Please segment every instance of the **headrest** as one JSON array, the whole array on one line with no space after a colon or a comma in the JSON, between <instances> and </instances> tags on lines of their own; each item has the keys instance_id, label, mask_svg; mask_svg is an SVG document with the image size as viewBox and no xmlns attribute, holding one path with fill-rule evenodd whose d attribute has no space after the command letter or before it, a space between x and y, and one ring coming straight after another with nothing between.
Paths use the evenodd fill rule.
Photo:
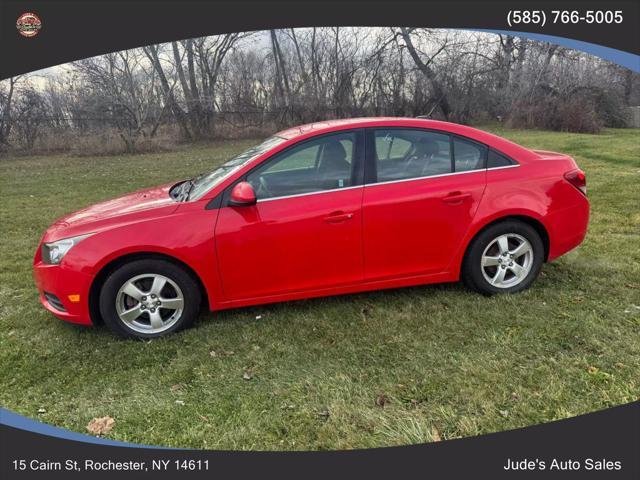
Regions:
<instances>
[{"instance_id":1,"label":"headrest","mask_svg":"<svg viewBox=\"0 0 640 480\"><path fill-rule=\"evenodd\" d=\"M325 144L323 149L322 156L322 163L333 162L342 162L346 160L347 154L345 149L341 143L337 140L332 140Z\"/></svg>"},{"instance_id":2,"label":"headrest","mask_svg":"<svg viewBox=\"0 0 640 480\"><path fill-rule=\"evenodd\" d=\"M415 154L423 156L431 156L436 155L439 151L439 147L437 142L426 138L421 138L415 145Z\"/></svg>"}]
</instances>

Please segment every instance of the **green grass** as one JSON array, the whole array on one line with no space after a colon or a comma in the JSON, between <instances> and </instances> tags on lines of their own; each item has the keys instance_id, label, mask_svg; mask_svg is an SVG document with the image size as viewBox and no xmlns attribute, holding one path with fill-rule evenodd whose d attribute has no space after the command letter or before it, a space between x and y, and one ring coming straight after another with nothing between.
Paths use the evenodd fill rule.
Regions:
<instances>
[{"instance_id":1,"label":"green grass","mask_svg":"<svg viewBox=\"0 0 640 480\"><path fill-rule=\"evenodd\" d=\"M546 266L533 288L519 295L487 298L471 293L457 284L411 288L203 314L193 329L162 339L148 342L120 341L103 328L78 328L58 321L40 306L31 275L32 254L44 229L59 216L103 199L207 170L254 142L244 141L200 145L170 153L96 158L76 158L60 156L1 159L0 356L0 405L51 424L82 432L93 417L112 416L116 423L108 437L120 440L169 446L220 449L337 449L395 445L454 438L510 429L568 417L636 400L640 392L640 157L638 130L608 130L598 136L491 129L526 146L561 151L573 155L588 175L592 217L588 238L579 249Z\"/></svg>"}]
</instances>

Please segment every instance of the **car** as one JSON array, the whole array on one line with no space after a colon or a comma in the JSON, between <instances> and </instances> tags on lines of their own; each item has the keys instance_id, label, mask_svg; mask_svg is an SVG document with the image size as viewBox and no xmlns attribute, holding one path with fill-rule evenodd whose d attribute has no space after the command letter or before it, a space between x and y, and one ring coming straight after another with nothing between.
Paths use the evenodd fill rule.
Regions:
<instances>
[{"instance_id":1,"label":"car","mask_svg":"<svg viewBox=\"0 0 640 480\"><path fill-rule=\"evenodd\" d=\"M211 171L188 180L147 189L85 208L56 221L45 232L35 253L34 274L43 307L64 321L87 325L104 324L123 337L147 339L162 336L191 325L204 304L212 311L290 300L461 280L469 288L486 295L518 292L530 287L544 264L579 246L586 234L589 216L585 174L570 156L555 152L528 149L495 135L468 126L419 118L361 118L320 122L283 130Z\"/></svg>"}]
</instances>

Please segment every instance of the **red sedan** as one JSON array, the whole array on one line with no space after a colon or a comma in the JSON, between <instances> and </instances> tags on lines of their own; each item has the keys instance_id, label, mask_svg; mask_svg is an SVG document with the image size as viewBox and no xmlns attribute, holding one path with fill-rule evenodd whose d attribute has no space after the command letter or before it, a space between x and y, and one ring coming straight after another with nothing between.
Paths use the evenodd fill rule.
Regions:
<instances>
[{"instance_id":1,"label":"red sedan","mask_svg":"<svg viewBox=\"0 0 640 480\"><path fill-rule=\"evenodd\" d=\"M462 280L469 288L485 294L518 292L530 286L543 265L579 245L586 235L589 212L585 176L570 156L547 151L531 150L486 132L455 124L421 119L367 118L310 124L282 131L210 172L179 183L152 188L92 206L57 220L45 233L35 254L34 273L43 306L62 320L82 324L106 323L114 332L126 337L152 338L190 326L204 302L212 310L354 292Z\"/></svg>"}]
</instances>

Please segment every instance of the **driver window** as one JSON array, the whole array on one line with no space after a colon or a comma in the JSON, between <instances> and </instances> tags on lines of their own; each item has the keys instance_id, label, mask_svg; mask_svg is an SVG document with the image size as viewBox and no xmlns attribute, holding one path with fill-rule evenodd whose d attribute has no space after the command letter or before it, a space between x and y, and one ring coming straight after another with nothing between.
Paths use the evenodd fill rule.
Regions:
<instances>
[{"instance_id":1,"label":"driver window","mask_svg":"<svg viewBox=\"0 0 640 480\"><path fill-rule=\"evenodd\" d=\"M383 182L425 177L453 172L452 168L449 135L411 129L381 129L375 131L375 147L377 174L377 182Z\"/></svg>"},{"instance_id":2,"label":"driver window","mask_svg":"<svg viewBox=\"0 0 640 480\"><path fill-rule=\"evenodd\" d=\"M354 131L326 136L313 140L307 141L298 146L293 147L279 154L249 174L247 180L255 190L257 199L263 199L317 192L352 186L352 167L356 142Z\"/></svg>"}]
</instances>

